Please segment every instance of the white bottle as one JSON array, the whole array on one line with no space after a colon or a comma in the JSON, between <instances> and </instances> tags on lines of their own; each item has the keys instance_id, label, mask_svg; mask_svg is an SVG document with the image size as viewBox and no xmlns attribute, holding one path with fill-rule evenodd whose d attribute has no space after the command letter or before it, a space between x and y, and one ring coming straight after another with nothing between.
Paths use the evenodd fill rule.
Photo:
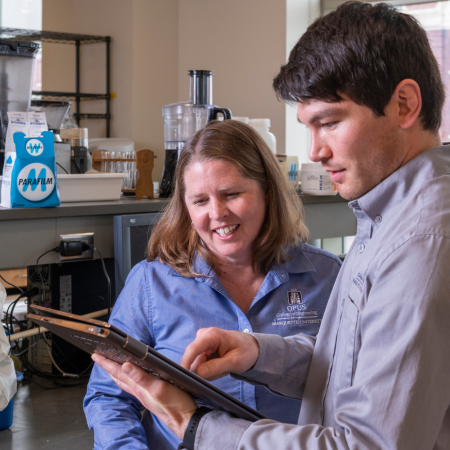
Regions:
<instances>
[{"instance_id":1,"label":"white bottle","mask_svg":"<svg viewBox=\"0 0 450 450\"><path fill-rule=\"evenodd\" d=\"M338 191L336 186L330 178L330 174L323 169L320 163L307 163L301 165L301 185L303 193L311 195L336 195Z\"/></svg>"},{"instance_id":2,"label":"white bottle","mask_svg":"<svg viewBox=\"0 0 450 450\"><path fill-rule=\"evenodd\" d=\"M272 152L276 155L276 138L274 134L269 131L271 124L270 119L266 118L260 119L250 119L248 124L254 128L261 136L268 145Z\"/></svg>"}]
</instances>

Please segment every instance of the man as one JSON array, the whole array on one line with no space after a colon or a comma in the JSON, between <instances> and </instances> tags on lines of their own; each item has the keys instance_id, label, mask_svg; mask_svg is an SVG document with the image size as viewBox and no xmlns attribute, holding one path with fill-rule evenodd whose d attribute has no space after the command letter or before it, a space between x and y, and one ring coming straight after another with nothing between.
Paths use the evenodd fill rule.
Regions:
<instances>
[{"instance_id":1,"label":"man","mask_svg":"<svg viewBox=\"0 0 450 450\"><path fill-rule=\"evenodd\" d=\"M338 185L341 196L349 200L358 222L358 233L333 289L317 339L302 335L286 338L264 335L251 335L214 329L201 330L196 340L187 348L182 364L213 380L229 372L250 383L263 385L282 395L304 399L297 426L266 420L250 423L218 411L209 412L195 423L190 420L196 407L189 396L158 380L153 380L131 364L120 367L104 360L97 359L118 381L119 385L133 394L172 428L188 448L194 448L189 440L195 432L195 449L438 449L450 449L450 179L450 154L441 144L438 132L444 96L442 81L425 32L414 19L385 4L371 5L352 1L313 23L294 48L287 63L274 81L275 91L285 100L298 102L298 119L311 130L310 159L320 162ZM207 359L218 352L220 358Z\"/></svg>"}]
</instances>

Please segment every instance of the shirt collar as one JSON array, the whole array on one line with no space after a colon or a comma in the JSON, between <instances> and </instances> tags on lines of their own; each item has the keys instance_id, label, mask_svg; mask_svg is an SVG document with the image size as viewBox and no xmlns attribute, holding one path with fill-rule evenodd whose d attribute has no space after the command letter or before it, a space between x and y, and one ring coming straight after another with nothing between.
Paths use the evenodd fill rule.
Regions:
<instances>
[{"instance_id":1,"label":"shirt collar","mask_svg":"<svg viewBox=\"0 0 450 450\"><path fill-rule=\"evenodd\" d=\"M205 276L210 276L212 271L212 269L210 265L196 252L193 259L192 268L194 272L201 274L203 274L202 278ZM181 276L176 270L170 267L169 266L168 274L174 276Z\"/></svg>"},{"instance_id":2,"label":"shirt collar","mask_svg":"<svg viewBox=\"0 0 450 450\"><path fill-rule=\"evenodd\" d=\"M296 273L317 272L314 266L307 256L302 247L300 247L300 252L292 250L288 252L289 257L288 261L282 264L275 264L273 268L275 271L276 267L281 267L289 273Z\"/></svg>"},{"instance_id":3,"label":"shirt collar","mask_svg":"<svg viewBox=\"0 0 450 450\"><path fill-rule=\"evenodd\" d=\"M390 211L396 209L404 199L421 188L424 183L430 179L450 172L450 146L442 146L429 149L423 152L401 167L363 196L356 200L349 202L349 206L356 212L361 209L374 223L380 224L375 218L389 215Z\"/></svg>"},{"instance_id":4,"label":"shirt collar","mask_svg":"<svg viewBox=\"0 0 450 450\"><path fill-rule=\"evenodd\" d=\"M300 248L300 252L289 251L288 254L290 258L287 262L280 264L274 264L271 269L271 271L278 275L285 273L298 273L315 272L316 270L314 266L308 258L302 248ZM196 252L193 262L192 267L195 272L203 274L206 276L211 276L213 271L209 264ZM175 276L181 276L177 271L170 267L169 266L168 274Z\"/></svg>"}]
</instances>

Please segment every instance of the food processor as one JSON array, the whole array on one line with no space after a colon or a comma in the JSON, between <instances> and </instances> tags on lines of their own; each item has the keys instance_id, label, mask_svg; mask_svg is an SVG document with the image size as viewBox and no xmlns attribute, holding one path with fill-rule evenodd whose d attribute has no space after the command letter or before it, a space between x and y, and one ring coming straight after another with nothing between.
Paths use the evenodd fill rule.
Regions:
<instances>
[{"instance_id":1,"label":"food processor","mask_svg":"<svg viewBox=\"0 0 450 450\"><path fill-rule=\"evenodd\" d=\"M180 153L186 141L194 135L199 130L205 126L209 121L217 119L219 115L223 116L224 120L232 118L231 110L225 108L221 108L213 104L212 95L212 81L213 71L209 70L190 70L188 73L190 77L190 98L189 102L174 103L163 107L164 130L165 136L165 150L164 167L160 187L160 197L167 198L172 196L175 171Z\"/></svg>"}]
</instances>

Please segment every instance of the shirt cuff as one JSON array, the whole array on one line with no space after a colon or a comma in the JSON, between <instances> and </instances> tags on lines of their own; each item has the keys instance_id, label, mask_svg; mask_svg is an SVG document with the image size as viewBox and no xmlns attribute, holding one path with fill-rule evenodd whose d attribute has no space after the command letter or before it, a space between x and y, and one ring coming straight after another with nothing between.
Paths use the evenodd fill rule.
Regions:
<instances>
[{"instance_id":1,"label":"shirt cuff","mask_svg":"<svg viewBox=\"0 0 450 450\"><path fill-rule=\"evenodd\" d=\"M232 450L237 449L242 436L252 422L235 418L226 412L215 410L205 415L201 420L197 430L194 450L209 450L213 449L228 450ZM220 443L220 447L217 447L218 443Z\"/></svg>"},{"instance_id":2,"label":"shirt cuff","mask_svg":"<svg viewBox=\"0 0 450 450\"><path fill-rule=\"evenodd\" d=\"M273 335L257 333L250 333L257 341L259 348L259 355L257 360L253 367L247 371L239 374L231 374L232 377L236 379L241 380L253 385L266 385L264 376L267 372L267 366L268 368L267 362L271 359L273 360L273 348L282 344L282 338L277 335ZM271 347L272 351L268 351Z\"/></svg>"}]
</instances>

